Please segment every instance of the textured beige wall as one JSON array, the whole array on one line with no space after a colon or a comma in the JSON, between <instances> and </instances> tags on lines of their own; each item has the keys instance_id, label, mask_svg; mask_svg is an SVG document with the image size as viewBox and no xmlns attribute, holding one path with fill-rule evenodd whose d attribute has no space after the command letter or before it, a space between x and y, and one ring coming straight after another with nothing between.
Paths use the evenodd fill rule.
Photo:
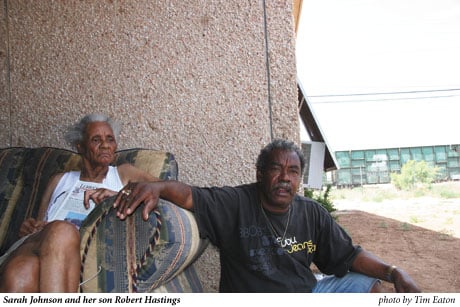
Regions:
<instances>
[{"instance_id":1,"label":"textured beige wall","mask_svg":"<svg viewBox=\"0 0 460 307\"><path fill-rule=\"evenodd\" d=\"M2 59L2 127L0 146L66 146L62 140L64 126L89 112L105 112L122 122L124 128L119 148L142 147L173 151L180 163L181 179L201 185L235 184L254 179L254 159L262 146L270 140L270 130L264 19L264 1L60 1L33 1L7 0L9 32L5 27L5 15L2 19L1 55ZM297 97L295 71L294 33L290 1L266 1L266 7L273 135L298 140ZM7 86L6 37L9 42L9 56L11 92Z\"/></svg>"},{"instance_id":2,"label":"textured beige wall","mask_svg":"<svg viewBox=\"0 0 460 307\"><path fill-rule=\"evenodd\" d=\"M87 113L102 112L114 117L123 124L123 132L119 140L119 148L141 147L172 151L179 162L180 177L183 181L200 185L238 184L252 181L255 177L254 163L260 148L270 141L272 126L273 137L285 137L299 142L295 61L295 40L291 1L259 0L218 1L202 0L161 1L141 0L132 1L28 0L3 0L0 18L0 103L0 147L13 146L50 146L67 147L63 140L63 128ZM213 275L216 271L210 270L207 274Z\"/></svg>"},{"instance_id":3,"label":"textured beige wall","mask_svg":"<svg viewBox=\"0 0 460 307\"><path fill-rule=\"evenodd\" d=\"M10 103L8 93L8 74L9 70L7 65L8 65L7 57L8 53L7 47L8 45L6 9L2 3L0 7L0 147L3 147L9 145L10 132L11 128L10 123Z\"/></svg>"}]
</instances>

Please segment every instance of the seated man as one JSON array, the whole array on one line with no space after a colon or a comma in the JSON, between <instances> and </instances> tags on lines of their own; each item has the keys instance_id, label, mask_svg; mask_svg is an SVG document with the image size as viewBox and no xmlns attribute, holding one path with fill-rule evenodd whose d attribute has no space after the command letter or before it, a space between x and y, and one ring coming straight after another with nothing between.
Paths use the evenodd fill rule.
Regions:
<instances>
[{"instance_id":1,"label":"seated man","mask_svg":"<svg viewBox=\"0 0 460 307\"><path fill-rule=\"evenodd\" d=\"M297 194L306 162L301 151L294 143L283 140L275 140L264 148L259 155L256 166L257 182L236 187L204 188L190 186L176 181L132 183L124 187L117 197L114 204L121 219L133 213L141 203L145 204L142 214L145 221L156 206L159 198L163 198L195 213L201 236L206 237L220 249L221 271L220 292L378 292L383 290L379 279L394 283L397 292L420 292L419 288L407 273L400 269L385 263L369 252L358 246L352 245L352 240L321 205L314 201ZM324 273L332 276L317 281L310 269L312 262Z\"/></svg>"}]
</instances>

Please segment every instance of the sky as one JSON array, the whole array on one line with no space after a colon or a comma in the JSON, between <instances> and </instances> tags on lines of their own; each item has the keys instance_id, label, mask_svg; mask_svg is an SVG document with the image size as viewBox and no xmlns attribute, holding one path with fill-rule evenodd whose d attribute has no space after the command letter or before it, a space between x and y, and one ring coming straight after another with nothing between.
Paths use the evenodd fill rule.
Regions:
<instances>
[{"instance_id":1,"label":"sky","mask_svg":"<svg viewBox=\"0 0 460 307\"><path fill-rule=\"evenodd\" d=\"M435 145L460 144L460 0L304 0L298 29L296 51L298 80L312 107L327 143L331 151ZM308 136L301 131L302 140L308 140Z\"/></svg>"}]
</instances>

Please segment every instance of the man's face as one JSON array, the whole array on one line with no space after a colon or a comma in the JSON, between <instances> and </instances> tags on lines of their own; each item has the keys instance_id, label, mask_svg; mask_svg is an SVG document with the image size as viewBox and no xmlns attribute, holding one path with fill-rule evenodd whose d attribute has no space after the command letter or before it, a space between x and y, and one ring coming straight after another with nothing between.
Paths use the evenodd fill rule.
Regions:
<instances>
[{"instance_id":1,"label":"man's face","mask_svg":"<svg viewBox=\"0 0 460 307\"><path fill-rule=\"evenodd\" d=\"M115 152L117 148L117 144L111 126L104 122L94 122L87 125L85 134L82 143L77 146L79 153L81 153L84 159L91 163L90 164L95 166L100 165L108 165L115 159Z\"/></svg>"},{"instance_id":2,"label":"man's face","mask_svg":"<svg viewBox=\"0 0 460 307\"><path fill-rule=\"evenodd\" d=\"M262 199L266 206L276 209L282 210L288 207L298 190L301 180L301 167L300 160L296 152L277 149L271 152L266 170L257 173L257 180L261 186L262 192Z\"/></svg>"}]
</instances>

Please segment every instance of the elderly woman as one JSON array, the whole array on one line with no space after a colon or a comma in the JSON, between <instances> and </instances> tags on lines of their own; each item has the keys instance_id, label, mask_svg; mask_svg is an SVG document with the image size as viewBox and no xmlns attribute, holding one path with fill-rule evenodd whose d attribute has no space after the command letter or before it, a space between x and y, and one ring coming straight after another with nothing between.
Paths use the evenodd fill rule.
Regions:
<instances>
[{"instance_id":1,"label":"elderly woman","mask_svg":"<svg viewBox=\"0 0 460 307\"><path fill-rule=\"evenodd\" d=\"M119 125L106 116L98 114L86 115L66 133L66 140L76 148L81 157L80 171L61 173L54 176L50 181L43 195L37 220L32 218L25 220L20 229L20 239L0 260L0 292L73 292L78 291L80 270L80 239L78 229L82 219L87 215L96 204L115 194L131 181L153 181L158 180L149 174L140 170L129 164L124 164L117 167L109 165L114 161L117 148L116 137L119 131ZM77 217L68 218L66 214L70 211L78 212Z\"/></svg>"}]
</instances>

